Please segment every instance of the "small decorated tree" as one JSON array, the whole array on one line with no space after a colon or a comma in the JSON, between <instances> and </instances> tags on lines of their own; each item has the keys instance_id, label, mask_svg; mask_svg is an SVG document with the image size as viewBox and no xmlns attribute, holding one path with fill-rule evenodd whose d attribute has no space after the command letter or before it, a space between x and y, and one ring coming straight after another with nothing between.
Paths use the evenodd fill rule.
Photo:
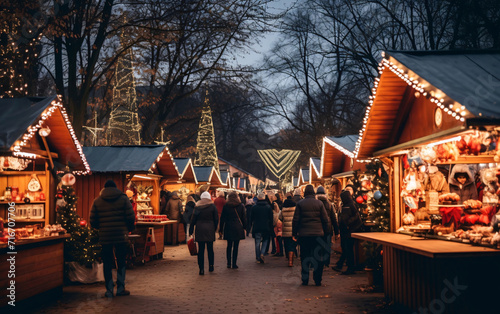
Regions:
<instances>
[{"instance_id":1,"label":"small decorated tree","mask_svg":"<svg viewBox=\"0 0 500 314\"><path fill-rule=\"evenodd\" d=\"M98 241L98 235L96 230L88 227L86 222L80 218L76 212L76 208L77 198L74 189L70 186L63 186L62 191L58 192L57 211L57 217L56 222L62 226L71 236L70 238L66 239L64 247L64 258L66 262L77 262L81 265L90 266L100 257L101 247Z\"/></svg>"},{"instance_id":2,"label":"small decorated tree","mask_svg":"<svg viewBox=\"0 0 500 314\"><path fill-rule=\"evenodd\" d=\"M383 164L380 160L375 160L366 165L367 174L370 175L373 188L373 195L368 200L368 219L372 221L375 225L371 227L371 231L378 232L390 232L390 213L389 188L388 175L384 169Z\"/></svg>"}]
</instances>

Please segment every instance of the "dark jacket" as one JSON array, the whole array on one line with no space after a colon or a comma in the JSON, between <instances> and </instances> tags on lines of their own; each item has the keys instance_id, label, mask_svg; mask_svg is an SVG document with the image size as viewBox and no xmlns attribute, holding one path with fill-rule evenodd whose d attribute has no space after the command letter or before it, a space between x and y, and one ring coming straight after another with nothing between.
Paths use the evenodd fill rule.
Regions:
<instances>
[{"instance_id":1,"label":"dark jacket","mask_svg":"<svg viewBox=\"0 0 500 314\"><path fill-rule=\"evenodd\" d=\"M191 220L192 216L194 212L194 209L196 205L192 196L189 196L187 200L187 202L185 206L185 210L183 214L183 221L185 224L189 224Z\"/></svg>"},{"instance_id":2,"label":"dark jacket","mask_svg":"<svg viewBox=\"0 0 500 314\"><path fill-rule=\"evenodd\" d=\"M303 199L301 196L302 195L293 195L292 197L292 201L296 204Z\"/></svg>"},{"instance_id":3,"label":"dark jacket","mask_svg":"<svg viewBox=\"0 0 500 314\"><path fill-rule=\"evenodd\" d=\"M245 229L246 229L247 233L250 231L252 223L251 216L251 211L254 205L252 204L247 204L249 205L245 205L246 211L246 213L247 225Z\"/></svg>"},{"instance_id":4,"label":"dark jacket","mask_svg":"<svg viewBox=\"0 0 500 314\"><path fill-rule=\"evenodd\" d=\"M327 213L328 219L329 220L328 224L329 226L327 235L334 235L332 234L338 235L339 233L339 228L336 215L332 205L327 199L326 195L322 194L317 194L317 199L321 201L323 204Z\"/></svg>"},{"instance_id":5,"label":"dark jacket","mask_svg":"<svg viewBox=\"0 0 500 314\"><path fill-rule=\"evenodd\" d=\"M189 232L190 235L193 234L194 227L196 226L195 237L195 241L200 242L215 242L215 233L217 228L218 222L218 215L217 210L215 206L211 200L203 199L196 203L196 206L191 221Z\"/></svg>"},{"instance_id":6,"label":"dark jacket","mask_svg":"<svg viewBox=\"0 0 500 314\"><path fill-rule=\"evenodd\" d=\"M166 210L167 217L170 221L171 220L181 221L182 215L181 217L182 206L182 202L178 196L174 194L167 203L165 211Z\"/></svg>"},{"instance_id":7,"label":"dark jacket","mask_svg":"<svg viewBox=\"0 0 500 314\"><path fill-rule=\"evenodd\" d=\"M326 211L322 202L316 199L314 195L307 195L304 199L297 203L292 224L292 232L293 236L298 237L324 236L328 231L328 219Z\"/></svg>"},{"instance_id":8,"label":"dark jacket","mask_svg":"<svg viewBox=\"0 0 500 314\"><path fill-rule=\"evenodd\" d=\"M99 242L102 244L110 244L128 242L128 232L133 231L134 229L135 216L132 205L126 194L114 187L108 187L101 190L99 197L94 200L91 210L90 217L90 223L93 228L99 229Z\"/></svg>"},{"instance_id":9,"label":"dark jacket","mask_svg":"<svg viewBox=\"0 0 500 314\"><path fill-rule=\"evenodd\" d=\"M264 238L270 236L273 229L273 212L270 206L267 201L263 200L258 200L258 202L253 206L252 211L252 235L254 238L257 233L261 233Z\"/></svg>"},{"instance_id":10,"label":"dark jacket","mask_svg":"<svg viewBox=\"0 0 500 314\"><path fill-rule=\"evenodd\" d=\"M168 191L161 191L160 194L160 208L159 213L162 215L167 215L167 211L166 210L168 202L172 195L172 193Z\"/></svg>"},{"instance_id":11,"label":"dark jacket","mask_svg":"<svg viewBox=\"0 0 500 314\"><path fill-rule=\"evenodd\" d=\"M280 216L281 221L283 222L282 233L282 237L292 237L292 225L295 209L296 204L290 199L286 199L283 204L283 207Z\"/></svg>"},{"instance_id":12,"label":"dark jacket","mask_svg":"<svg viewBox=\"0 0 500 314\"><path fill-rule=\"evenodd\" d=\"M478 196L477 189L474 181L474 177L467 164L456 164L452 170L449 177L449 187L450 193L455 193L459 195L462 203L467 200L472 199L477 200ZM462 187L456 178L455 180L455 174L459 172L467 174L468 178Z\"/></svg>"},{"instance_id":13,"label":"dark jacket","mask_svg":"<svg viewBox=\"0 0 500 314\"><path fill-rule=\"evenodd\" d=\"M236 204L231 204L228 202L223 208L220 221L220 228L223 232L223 236L224 240L237 241L245 238L245 231L247 224L245 212L245 208L242 203Z\"/></svg>"},{"instance_id":14,"label":"dark jacket","mask_svg":"<svg viewBox=\"0 0 500 314\"><path fill-rule=\"evenodd\" d=\"M349 191L343 191L340 196L342 201L342 207L341 212L339 218L339 227L341 236L350 236L351 233L359 231L363 223L362 222L360 216L359 211Z\"/></svg>"}]
</instances>

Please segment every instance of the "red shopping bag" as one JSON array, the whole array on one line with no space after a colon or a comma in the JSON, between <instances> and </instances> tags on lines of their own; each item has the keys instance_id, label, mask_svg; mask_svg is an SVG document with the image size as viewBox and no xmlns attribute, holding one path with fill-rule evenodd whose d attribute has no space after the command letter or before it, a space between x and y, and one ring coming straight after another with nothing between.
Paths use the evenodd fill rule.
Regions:
<instances>
[{"instance_id":1,"label":"red shopping bag","mask_svg":"<svg viewBox=\"0 0 500 314\"><path fill-rule=\"evenodd\" d=\"M188 240L187 244L189 251L192 257L193 256L197 255L197 248L193 237L192 237Z\"/></svg>"}]
</instances>

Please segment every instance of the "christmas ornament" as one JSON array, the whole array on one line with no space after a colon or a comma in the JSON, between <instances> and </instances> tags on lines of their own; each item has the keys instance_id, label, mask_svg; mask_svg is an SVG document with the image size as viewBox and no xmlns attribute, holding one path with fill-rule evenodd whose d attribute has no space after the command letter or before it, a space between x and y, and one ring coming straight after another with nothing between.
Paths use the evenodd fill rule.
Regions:
<instances>
[{"instance_id":1,"label":"christmas ornament","mask_svg":"<svg viewBox=\"0 0 500 314\"><path fill-rule=\"evenodd\" d=\"M361 204L365 201L364 200L362 196L359 196L356 198L356 202L360 204Z\"/></svg>"},{"instance_id":2,"label":"christmas ornament","mask_svg":"<svg viewBox=\"0 0 500 314\"><path fill-rule=\"evenodd\" d=\"M383 196L381 192L377 190L377 191L374 192L374 197L377 201L378 200Z\"/></svg>"},{"instance_id":3,"label":"christmas ornament","mask_svg":"<svg viewBox=\"0 0 500 314\"><path fill-rule=\"evenodd\" d=\"M365 194L366 195L363 195L364 202L365 201L367 201L368 197L369 196Z\"/></svg>"},{"instance_id":4,"label":"christmas ornament","mask_svg":"<svg viewBox=\"0 0 500 314\"><path fill-rule=\"evenodd\" d=\"M76 180L75 176L71 173L69 172L65 174L64 174L62 178L61 179L62 184L65 186L71 186L75 184Z\"/></svg>"},{"instance_id":5,"label":"christmas ornament","mask_svg":"<svg viewBox=\"0 0 500 314\"><path fill-rule=\"evenodd\" d=\"M80 222L80 226L85 227L87 224L86 220L80 220L79 224Z\"/></svg>"},{"instance_id":6,"label":"christmas ornament","mask_svg":"<svg viewBox=\"0 0 500 314\"><path fill-rule=\"evenodd\" d=\"M32 173L31 178L28 184L28 189L30 192L34 192L42 190L41 189L41 185L39 180L36 175L37 174L33 174Z\"/></svg>"},{"instance_id":7,"label":"christmas ornament","mask_svg":"<svg viewBox=\"0 0 500 314\"><path fill-rule=\"evenodd\" d=\"M31 199L27 197L25 197L24 200L25 203L30 203L31 201Z\"/></svg>"}]
</instances>

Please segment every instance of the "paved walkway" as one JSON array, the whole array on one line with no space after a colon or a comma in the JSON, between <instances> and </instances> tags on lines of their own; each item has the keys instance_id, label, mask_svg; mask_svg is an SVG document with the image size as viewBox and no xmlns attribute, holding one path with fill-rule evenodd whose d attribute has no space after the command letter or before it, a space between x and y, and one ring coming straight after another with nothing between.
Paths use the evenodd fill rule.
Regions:
<instances>
[{"instance_id":1,"label":"paved walkway","mask_svg":"<svg viewBox=\"0 0 500 314\"><path fill-rule=\"evenodd\" d=\"M170 313L313 313L392 313L383 303L383 293L363 292L358 289L367 283L365 272L350 276L342 276L330 269L324 271L322 287L315 287L311 274L309 286L300 286L300 268L297 262L293 268L287 266L286 258L267 256L265 264L256 264L254 254L254 243L251 237L240 242L239 269L227 269L225 258L226 241L215 241L215 271L210 274L206 268L204 276L198 275L196 257L190 256L186 245L165 247L164 259L154 261L127 271L127 289L131 291L131 296L116 297L111 300L102 297L104 292L104 284L78 285L66 286L60 299L38 308L36 312L47 313Z\"/></svg>"}]
</instances>

